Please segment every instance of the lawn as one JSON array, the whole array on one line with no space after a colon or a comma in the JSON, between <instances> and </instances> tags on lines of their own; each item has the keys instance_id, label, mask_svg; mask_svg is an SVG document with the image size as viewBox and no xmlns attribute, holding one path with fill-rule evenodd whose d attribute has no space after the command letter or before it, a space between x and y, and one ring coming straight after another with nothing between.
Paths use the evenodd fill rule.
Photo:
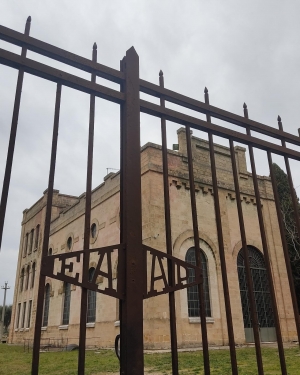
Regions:
<instances>
[{"instance_id":1,"label":"lawn","mask_svg":"<svg viewBox=\"0 0 300 375\"><path fill-rule=\"evenodd\" d=\"M23 347L0 344L0 375L30 375L31 361L32 353L24 352ZM40 375L76 375L77 360L78 352L48 352L40 354ZM118 361L113 351L108 350L92 351L86 352L86 375L100 375L118 373ZM202 354L199 352L181 352L179 355L179 362L180 374L185 375L190 375L203 374L203 365ZM167 375L171 374L171 368L170 353L156 354L145 354L145 366L148 374L160 374ZM228 350L210 350L211 374L222 375L231 374L229 352ZM238 348L237 351L239 374L244 375L257 375L255 356L255 350L252 348ZM263 356L265 375L273 375L281 374L278 356L276 349L270 348L262 348ZM285 349L288 372L289 375L298 375L300 372L300 352L298 347Z\"/></svg>"}]
</instances>

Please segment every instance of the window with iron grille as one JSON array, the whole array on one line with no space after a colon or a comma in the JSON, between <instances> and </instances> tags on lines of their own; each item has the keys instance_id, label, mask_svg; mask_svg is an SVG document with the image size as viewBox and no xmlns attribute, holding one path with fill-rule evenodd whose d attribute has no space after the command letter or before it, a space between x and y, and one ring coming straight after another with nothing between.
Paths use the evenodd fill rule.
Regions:
<instances>
[{"instance_id":1,"label":"window with iron grille","mask_svg":"<svg viewBox=\"0 0 300 375\"><path fill-rule=\"evenodd\" d=\"M50 305L50 286L48 282L45 287L44 302L43 319L43 321L42 326L44 327L48 326L49 309Z\"/></svg>"},{"instance_id":2,"label":"window with iron grille","mask_svg":"<svg viewBox=\"0 0 300 375\"><path fill-rule=\"evenodd\" d=\"M255 248L251 246L248 246L250 268L253 284L254 294L257 312L257 315L260 328L269 327L274 327L275 325L267 275L263 254ZM244 325L245 328L252 328L252 322L250 312L250 305L248 297L248 289L244 261L243 250L240 250L237 259L237 265L241 299L243 315Z\"/></svg>"},{"instance_id":3,"label":"window with iron grille","mask_svg":"<svg viewBox=\"0 0 300 375\"><path fill-rule=\"evenodd\" d=\"M27 319L27 323L26 327L28 328L30 327L31 317L32 304L32 300L30 300L29 303L28 308Z\"/></svg>"},{"instance_id":4,"label":"window with iron grille","mask_svg":"<svg viewBox=\"0 0 300 375\"><path fill-rule=\"evenodd\" d=\"M72 284L64 282L64 300L63 309L62 324L64 325L68 325L69 323L70 310L71 292L71 285Z\"/></svg>"},{"instance_id":5,"label":"window with iron grille","mask_svg":"<svg viewBox=\"0 0 300 375\"><path fill-rule=\"evenodd\" d=\"M92 290L88 290L87 295L87 323L94 323L96 320L96 294L97 292ZM91 281L93 277L95 272L95 268L90 268L89 273L89 281Z\"/></svg>"},{"instance_id":6,"label":"window with iron grille","mask_svg":"<svg viewBox=\"0 0 300 375\"><path fill-rule=\"evenodd\" d=\"M203 281L204 296L205 308L205 313L207 317L211 317L211 311L210 298L208 277L207 260L206 256L202 250L200 250L201 261L202 265ZM197 285L187 288L188 312L189 317L200 317L200 309L198 289ZM193 265L196 265L196 259L195 248L193 247L187 251L185 261ZM188 283L195 282L195 274L194 269L189 269Z\"/></svg>"}]
</instances>

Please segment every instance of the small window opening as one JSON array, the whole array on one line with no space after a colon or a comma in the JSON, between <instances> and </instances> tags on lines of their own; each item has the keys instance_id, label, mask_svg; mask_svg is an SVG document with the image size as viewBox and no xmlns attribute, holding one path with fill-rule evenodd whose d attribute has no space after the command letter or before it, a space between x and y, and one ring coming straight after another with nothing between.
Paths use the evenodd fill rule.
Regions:
<instances>
[{"instance_id":1,"label":"small window opening","mask_svg":"<svg viewBox=\"0 0 300 375\"><path fill-rule=\"evenodd\" d=\"M97 227L95 223L94 222L91 226L91 237L94 239L96 237L97 231Z\"/></svg>"},{"instance_id":2,"label":"small window opening","mask_svg":"<svg viewBox=\"0 0 300 375\"><path fill-rule=\"evenodd\" d=\"M69 250L72 248L72 237L69 237L67 241L67 246Z\"/></svg>"}]
</instances>

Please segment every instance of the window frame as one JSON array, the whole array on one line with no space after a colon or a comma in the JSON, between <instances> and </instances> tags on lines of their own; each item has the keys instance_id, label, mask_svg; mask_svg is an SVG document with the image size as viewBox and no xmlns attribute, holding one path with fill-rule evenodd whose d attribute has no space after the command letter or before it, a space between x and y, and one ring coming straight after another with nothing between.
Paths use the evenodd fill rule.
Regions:
<instances>
[{"instance_id":1,"label":"window frame","mask_svg":"<svg viewBox=\"0 0 300 375\"><path fill-rule=\"evenodd\" d=\"M87 295L87 323L95 323L96 321L96 302L97 292L93 290L89 290L88 288ZM93 267L92 266L89 270L89 281L91 281L93 277L95 272L95 268Z\"/></svg>"},{"instance_id":2,"label":"window frame","mask_svg":"<svg viewBox=\"0 0 300 375\"><path fill-rule=\"evenodd\" d=\"M205 307L205 312L206 318L212 318L211 294L210 289L208 263L207 257L204 251L200 248L201 263L203 276L204 297ZM199 298L198 291L198 284L187 288L187 294L188 318L200 318ZM195 247L193 246L186 251L185 260L186 262L196 266L196 260ZM195 278L193 269L189 269L188 283L193 282Z\"/></svg>"},{"instance_id":3,"label":"window frame","mask_svg":"<svg viewBox=\"0 0 300 375\"><path fill-rule=\"evenodd\" d=\"M62 321L62 325L69 325L70 315L71 296L71 284L66 282L64 282L64 295L63 302Z\"/></svg>"}]
</instances>

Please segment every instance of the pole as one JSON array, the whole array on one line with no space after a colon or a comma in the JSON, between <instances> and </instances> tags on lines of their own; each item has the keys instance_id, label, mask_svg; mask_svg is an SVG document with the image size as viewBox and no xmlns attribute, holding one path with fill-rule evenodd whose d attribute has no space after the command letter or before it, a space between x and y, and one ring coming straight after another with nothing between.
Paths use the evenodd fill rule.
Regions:
<instances>
[{"instance_id":1,"label":"pole","mask_svg":"<svg viewBox=\"0 0 300 375\"><path fill-rule=\"evenodd\" d=\"M2 285L1 289L4 289L4 297L3 302L2 315L1 319L0 334L0 338L1 340L3 335L4 329L4 325L5 309L6 297L6 293L7 289L9 289L11 288L7 286L8 282L5 282L5 286L3 287Z\"/></svg>"}]
</instances>

